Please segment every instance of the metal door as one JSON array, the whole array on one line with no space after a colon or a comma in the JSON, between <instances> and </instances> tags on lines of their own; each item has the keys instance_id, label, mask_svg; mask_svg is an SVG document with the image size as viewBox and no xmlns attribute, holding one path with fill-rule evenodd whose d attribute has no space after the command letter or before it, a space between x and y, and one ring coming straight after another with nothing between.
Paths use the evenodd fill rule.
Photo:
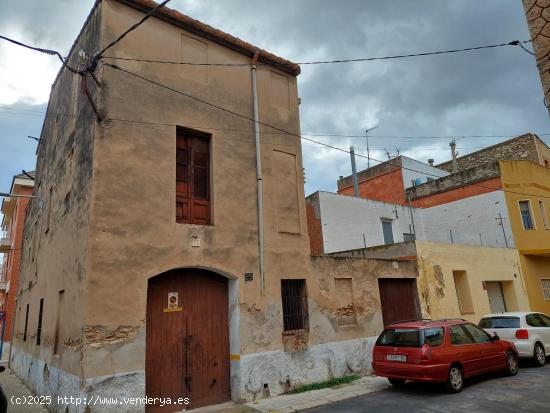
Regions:
<instances>
[{"instance_id":1,"label":"metal door","mask_svg":"<svg viewBox=\"0 0 550 413\"><path fill-rule=\"evenodd\" d=\"M502 289L501 282L487 282L486 285L491 311L493 313L503 313L507 311Z\"/></svg>"}]
</instances>

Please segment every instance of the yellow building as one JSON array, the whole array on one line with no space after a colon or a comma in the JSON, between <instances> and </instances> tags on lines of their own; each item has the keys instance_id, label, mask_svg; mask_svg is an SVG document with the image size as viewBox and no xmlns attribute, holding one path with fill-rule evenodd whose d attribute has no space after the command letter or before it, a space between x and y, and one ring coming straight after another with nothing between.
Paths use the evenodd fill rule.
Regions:
<instances>
[{"instance_id":1,"label":"yellow building","mask_svg":"<svg viewBox=\"0 0 550 413\"><path fill-rule=\"evenodd\" d=\"M530 308L525 285L520 268L520 258L516 249L499 248L416 241L416 253L418 265L418 289L423 317L434 319L449 318L453 317L466 319L477 324L483 316L492 312L500 303L506 311L526 311ZM502 303L493 302L503 297Z\"/></svg>"},{"instance_id":2,"label":"yellow building","mask_svg":"<svg viewBox=\"0 0 550 413\"><path fill-rule=\"evenodd\" d=\"M502 183L505 193L507 208L516 248L519 253L519 259L530 303L531 309L549 314L550 310L550 168L530 161L501 161L500 166ZM550 158L550 150L545 155Z\"/></svg>"}]
</instances>

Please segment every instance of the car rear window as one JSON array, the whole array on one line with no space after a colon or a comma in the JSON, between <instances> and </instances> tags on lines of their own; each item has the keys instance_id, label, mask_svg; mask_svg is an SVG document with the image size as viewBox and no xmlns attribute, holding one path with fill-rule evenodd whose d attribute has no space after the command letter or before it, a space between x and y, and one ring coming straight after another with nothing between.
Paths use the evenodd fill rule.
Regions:
<instances>
[{"instance_id":1,"label":"car rear window","mask_svg":"<svg viewBox=\"0 0 550 413\"><path fill-rule=\"evenodd\" d=\"M383 331L383 332L378 339L376 345L382 346L405 347L421 347L421 335L419 329L390 328Z\"/></svg>"},{"instance_id":2,"label":"car rear window","mask_svg":"<svg viewBox=\"0 0 550 413\"><path fill-rule=\"evenodd\" d=\"M497 329L501 328L502 329L511 328L511 329L520 327L520 319L517 317L489 317L481 319L479 326L484 329L492 328Z\"/></svg>"},{"instance_id":3,"label":"car rear window","mask_svg":"<svg viewBox=\"0 0 550 413\"><path fill-rule=\"evenodd\" d=\"M424 342L428 344L433 347L438 346L442 344L444 339L444 331L445 331L443 327L437 327L433 328L428 328L424 329Z\"/></svg>"}]
</instances>

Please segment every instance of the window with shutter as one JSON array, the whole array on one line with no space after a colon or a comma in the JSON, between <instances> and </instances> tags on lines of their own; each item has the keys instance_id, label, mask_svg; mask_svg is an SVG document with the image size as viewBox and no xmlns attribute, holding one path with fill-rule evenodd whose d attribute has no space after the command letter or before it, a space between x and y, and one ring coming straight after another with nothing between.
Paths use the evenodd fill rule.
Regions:
<instances>
[{"instance_id":1,"label":"window with shutter","mask_svg":"<svg viewBox=\"0 0 550 413\"><path fill-rule=\"evenodd\" d=\"M208 135L178 127L177 135L176 156L176 222L180 223L210 225L210 136Z\"/></svg>"}]
</instances>

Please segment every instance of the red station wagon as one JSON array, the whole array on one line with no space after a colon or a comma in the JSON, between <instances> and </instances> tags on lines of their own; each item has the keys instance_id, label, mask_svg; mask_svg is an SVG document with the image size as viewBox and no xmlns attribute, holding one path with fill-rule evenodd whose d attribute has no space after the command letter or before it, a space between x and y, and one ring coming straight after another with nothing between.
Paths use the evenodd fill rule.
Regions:
<instances>
[{"instance_id":1,"label":"red station wagon","mask_svg":"<svg viewBox=\"0 0 550 413\"><path fill-rule=\"evenodd\" d=\"M393 386L403 385L406 380L446 383L449 391L456 393L462 391L465 378L492 371L504 370L510 375L518 374L518 352L513 344L490 335L480 328L464 320L413 320L397 322L386 326L376 343L373 352L373 366L375 375L387 377Z\"/></svg>"}]
</instances>

